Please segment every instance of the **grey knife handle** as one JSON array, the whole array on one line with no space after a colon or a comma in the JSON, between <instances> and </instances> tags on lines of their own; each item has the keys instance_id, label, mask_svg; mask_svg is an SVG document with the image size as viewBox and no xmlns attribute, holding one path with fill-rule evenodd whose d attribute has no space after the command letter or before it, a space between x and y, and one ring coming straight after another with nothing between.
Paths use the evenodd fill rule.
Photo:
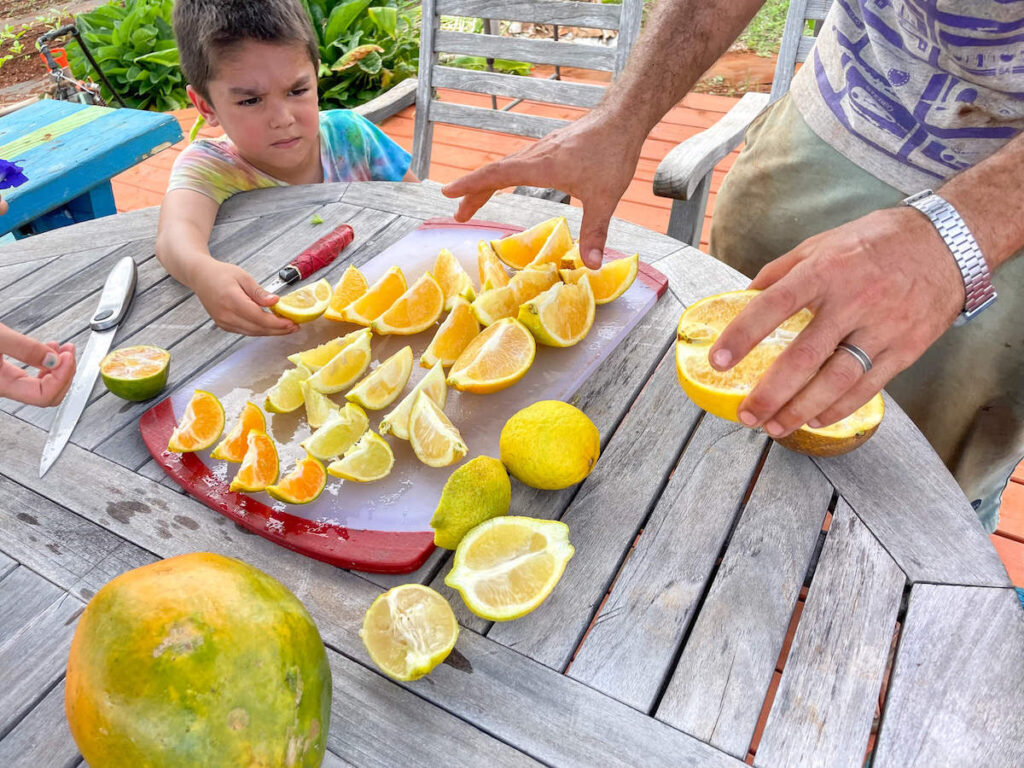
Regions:
<instances>
[{"instance_id":1,"label":"grey knife handle","mask_svg":"<svg viewBox=\"0 0 1024 768\"><path fill-rule=\"evenodd\" d=\"M103 289L97 309L90 321L90 325L93 330L99 331L106 330L115 326L121 321L127 312L135 291L137 279L137 267L132 257L126 256L118 262L108 276Z\"/></svg>"}]
</instances>

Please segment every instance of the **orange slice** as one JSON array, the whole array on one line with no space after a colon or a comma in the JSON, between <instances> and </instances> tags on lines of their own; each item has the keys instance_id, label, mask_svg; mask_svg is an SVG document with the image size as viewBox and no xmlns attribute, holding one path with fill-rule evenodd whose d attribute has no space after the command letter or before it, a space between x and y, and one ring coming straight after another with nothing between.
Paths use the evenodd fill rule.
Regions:
<instances>
[{"instance_id":1,"label":"orange slice","mask_svg":"<svg viewBox=\"0 0 1024 768\"><path fill-rule=\"evenodd\" d=\"M173 431L168 444L168 451L179 453L201 451L206 449L215 443L222 433L225 423L225 416L223 407L215 395L205 391L196 390L186 407L183 417Z\"/></svg>"},{"instance_id":2,"label":"orange slice","mask_svg":"<svg viewBox=\"0 0 1024 768\"><path fill-rule=\"evenodd\" d=\"M426 272L382 314L371 323L372 330L382 335L411 335L424 331L436 322L444 309L445 299L442 288L430 272Z\"/></svg>"},{"instance_id":3,"label":"orange slice","mask_svg":"<svg viewBox=\"0 0 1024 768\"><path fill-rule=\"evenodd\" d=\"M469 304L465 299L458 297L451 311L437 331L430 344L421 356L420 363L422 367L430 368L439 362L444 366L451 366L469 344L480 332L480 325Z\"/></svg>"},{"instance_id":4,"label":"orange slice","mask_svg":"<svg viewBox=\"0 0 1024 768\"><path fill-rule=\"evenodd\" d=\"M440 286L444 295L444 310L450 310L454 305L456 299L460 297L468 301L472 301L476 294L471 278L454 255L448 249L442 249L438 255L431 273Z\"/></svg>"},{"instance_id":5,"label":"orange slice","mask_svg":"<svg viewBox=\"0 0 1024 768\"><path fill-rule=\"evenodd\" d=\"M265 417L261 409L251 402L247 402L243 408L238 421L228 435L217 446L210 454L211 458L237 463L243 461L247 448L247 436L251 430L265 431L266 427Z\"/></svg>"},{"instance_id":6,"label":"orange slice","mask_svg":"<svg viewBox=\"0 0 1024 768\"><path fill-rule=\"evenodd\" d=\"M341 311L362 296L368 291L368 282L359 269L354 266L350 265L340 279L334 286L332 296L328 307L324 314L325 318L336 321L345 321Z\"/></svg>"},{"instance_id":7,"label":"orange slice","mask_svg":"<svg viewBox=\"0 0 1024 768\"><path fill-rule=\"evenodd\" d=\"M553 263L557 266L561 258L573 247L573 241L565 218L560 218L534 259L526 267L531 268L547 263Z\"/></svg>"},{"instance_id":8,"label":"orange slice","mask_svg":"<svg viewBox=\"0 0 1024 768\"><path fill-rule=\"evenodd\" d=\"M584 275L588 276L594 294L595 304L600 305L609 303L623 294L633 283L638 273L638 254L634 254L632 257L617 259L605 263L597 270L591 270L585 267L568 270L564 269L559 272L563 281L572 284L578 283Z\"/></svg>"},{"instance_id":9,"label":"orange slice","mask_svg":"<svg viewBox=\"0 0 1024 768\"><path fill-rule=\"evenodd\" d=\"M595 315L595 302L589 279L583 278L576 284L559 283L530 301L520 305L518 318L533 334L538 342L552 347L570 347L585 338L593 323Z\"/></svg>"},{"instance_id":10,"label":"orange slice","mask_svg":"<svg viewBox=\"0 0 1024 768\"><path fill-rule=\"evenodd\" d=\"M313 501L319 497L325 488L327 475L324 465L316 458L308 454L305 458L297 460L295 469L275 484L267 486L265 490L271 497L289 504L305 504Z\"/></svg>"},{"instance_id":11,"label":"orange slice","mask_svg":"<svg viewBox=\"0 0 1024 768\"><path fill-rule=\"evenodd\" d=\"M279 473L278 454L273 440L263 431L251 430L247 437L247 449L240 467L229 487L229 491L257 492L276 482Z\"/></svg>"},{"instance_id":12,"label":"orange slice","mask_svg":"<svg viewBox=\"0 0 1024 768\"><path fill-rule=\"evenodd\" d=\"M501 261L494 251L489 242L481 240L478 244L478 272L482 291L507 285L509 281L509 277Z\"/></svg>"},{"instance_id":13,"label":"orange slice","mask_svg":"<svg viewBox=\"0 0 1024 768\"><path fill-rule=\"evenodd\" d=\"M532 365L537 350L533 335L516 318L505 318L492 324L472 341L455 362L448 376L447 383L458 390L484 394L501 390L519 381Z\"/></svg>"},{"instance_id":14,"label":"orange slice","mask_svg":"<svg viewBox=\"0 0 1024 768\"><path fill-rule=\"evenodd\" d=\"M545 243L560 221L566 221L561 217L556 217L540 223L522 232L497 240L491 241L492 248L501 261L515 269L523 269L534 260L543 247Z\"/></svg>"},{"instance_id":15,"label":"orange slice","mask_svg":"<svg viewBox=\"0 0 1024 768\"><path fill-rule=\"evenodd\" d=\"M405 291L407 286L404 275L399 267L392 267L380 278L360 297L340 311L341 319L361 325L368 326L377 318L390 308Z\"/></svg>"}]
</instances>

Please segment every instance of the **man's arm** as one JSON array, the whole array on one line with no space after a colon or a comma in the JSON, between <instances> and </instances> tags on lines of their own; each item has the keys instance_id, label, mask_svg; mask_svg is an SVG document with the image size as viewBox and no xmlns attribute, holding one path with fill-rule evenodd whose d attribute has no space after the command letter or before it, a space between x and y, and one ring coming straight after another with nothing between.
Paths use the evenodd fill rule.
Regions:
<instances>
[{"instance_id":1,"label":"man's arm","mask_svg":"<svg viewBox=\"0 0 1024 768\"><path fill-rule=\"evenodd\" d=\"M760 7L764 0L662 0L656 6L643 34L634 46L625 71L614 82L600 105L582 118L503 160L486 165L444 187L443 192L447 197L463 197L455 218L467 221L498 189L521 185L556 188L581 200L584 212L580 236L580 252L589 266L598 267L604 249L609 219L632 178L645 137L666 112L688 92L697 79L725 51Z\"/></svg>"}]
</instances>

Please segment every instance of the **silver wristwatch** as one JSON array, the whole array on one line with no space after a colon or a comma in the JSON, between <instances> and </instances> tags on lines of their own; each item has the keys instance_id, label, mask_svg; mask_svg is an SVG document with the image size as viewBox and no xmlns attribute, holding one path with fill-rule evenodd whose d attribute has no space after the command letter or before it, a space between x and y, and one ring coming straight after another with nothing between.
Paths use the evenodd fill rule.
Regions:
<instances>
[{"instance_id":1,"label":"silver wristwatch","mask_svg":"<svg viewBox=\"0 0 1024 768\"><path fill-rule=\"evenodd\" d=\"M989 269L977 242L962 218L953 206L929 188L902 200L903 204L914 207L926 215L936 228L952 254L961 273L965 290L965 302L963 310L953 325L963 325L993 304L998 296L991 283Z\"/></svg>"}]
</instances>

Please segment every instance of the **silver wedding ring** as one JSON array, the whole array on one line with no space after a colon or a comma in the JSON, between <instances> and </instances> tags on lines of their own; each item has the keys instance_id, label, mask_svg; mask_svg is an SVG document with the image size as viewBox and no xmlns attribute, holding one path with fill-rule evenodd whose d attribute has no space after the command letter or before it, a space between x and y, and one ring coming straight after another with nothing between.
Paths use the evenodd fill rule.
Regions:
<instances>
[{"instance_id":1,"label":"silver wedding ring","mask_svg":"<svg viewBox=\"0 0 1024 768\"><path fill-rule=\"evenodd\" d=\"M857 346L847 342L843 341L838 344L838 348L852 355L861 365L865 373L869 372L872 367L872 362L870 357L864 350Z\"/></svg>"}]
</instances>

